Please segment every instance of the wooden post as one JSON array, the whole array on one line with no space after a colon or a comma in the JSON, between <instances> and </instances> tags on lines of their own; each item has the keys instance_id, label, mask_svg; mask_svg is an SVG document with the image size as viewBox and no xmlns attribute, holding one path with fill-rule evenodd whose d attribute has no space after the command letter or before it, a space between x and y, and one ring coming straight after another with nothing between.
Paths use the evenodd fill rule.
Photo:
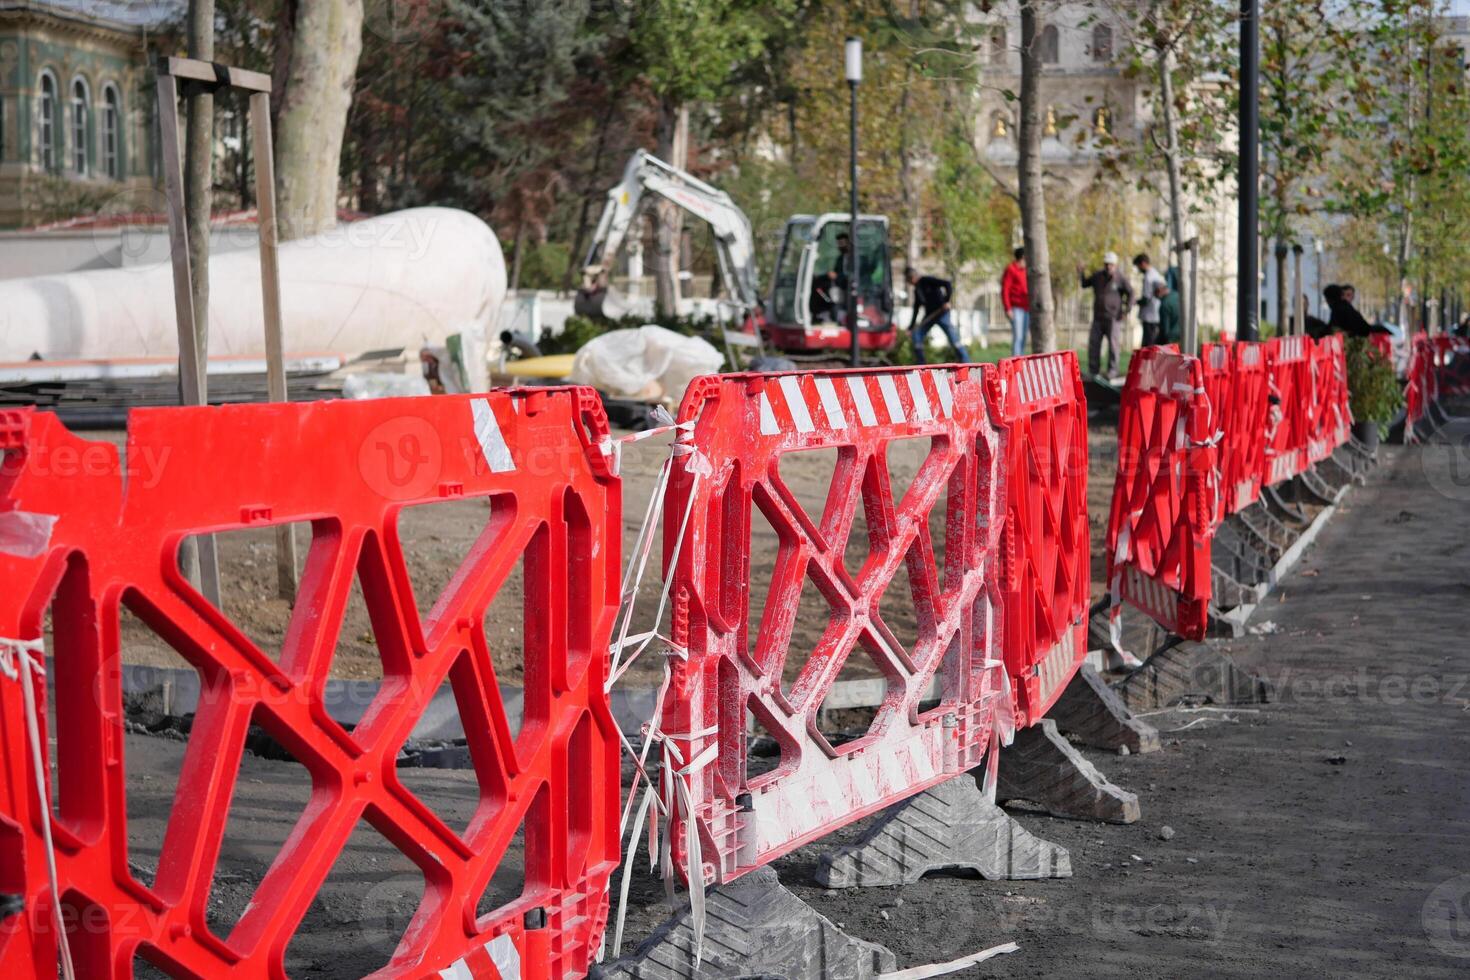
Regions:
<instances>
[{"instance_id":1,"label":"wooden post","mask_svg":"<svg viewBox=\"0 0 1470 980\"><path fill-rule=\"evenodd\" d=\"M172 263L179 352L179 376L181 404L193 407L204 404L206 364L199 349L191 271L178 120L178 90L175 77L167 73L167 61L160 63L156 81L162 157L169 214L168 222ZM208 600L219 605L220 589L216 548L212 534L184 540L179 558L184 575L197 585Z\"/></svg>"},{"instance_id":2,"label":"wooden post","mask_svg":"<svg viewBox=\"0 0 1470 980\"><path fill-rule=\"evenodd\" d=\"M194 309L178 135L178 78L210 92L229 87L249 92L256 182L263 317L267 370L267 398L271 401L287 401L287 394L277 244L272 135L270 121L270 78L264 74L196 60L170 57L161 60L158 67L158 89L164 170L169 207L169 225L181 359L181 391L185 405L201 403L203 368L194 331ZM279 596L294 601L298 584L296 540L291 525L276 527ZM217 604L219 600L219 579L213 537L200 536L199 569L204 595Z\"/></svg>"},{"instance_id":3,"label":"wooden post","mask_svg":"<svg viewBox=\"0 0 1470 980\"><path fill-rule=\"evenodd\" d=\"M270 119L270 92L252 93L249 107L254 148L258 228L269 401L288 401L287 379L284 364L283 333L278 261L273 158L273 138ZM277 529L278 594L294 603L298 586L297 549L293 526L280 524Z\"/></svg>"}]
</instances>

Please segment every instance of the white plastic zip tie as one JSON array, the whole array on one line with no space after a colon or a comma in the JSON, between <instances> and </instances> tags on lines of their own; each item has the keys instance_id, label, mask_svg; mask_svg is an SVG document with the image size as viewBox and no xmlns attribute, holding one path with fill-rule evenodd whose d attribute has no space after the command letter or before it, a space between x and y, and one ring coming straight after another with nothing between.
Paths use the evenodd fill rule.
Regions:
<instances>
[{"instance_id":1,"label":"white plastic zip tie","mask_svg":"<svg viewBox=\"0 0 1470 980\"><path fill-rule=\"evenodd\" d=\"M1008 942L949 962L925 965L877 975L877 980L917 980L950 974L985 961L999 955L1017 952L1019 947L1015 942Z\"/></svg>"},{"instance_id":2,"label":"white plastic zip tie","mask_svg":"<svg viewBox=\"0 0 1470 980\"><path fill-rule=\"evenodd\" d=\"M700 963L705 923L705 904L702 847L688 780L689 776L717 760L719 743L713 742L686 762L674 740L690 741L718 734L717 726L686 733L667 733L658 728L672 675L667 657L689 658L687 649L660 633L657 626L668 606L673 578L668 572L680 560L701 478L714 474L709 461L690 443L698 418L677 425L664 413L668 424L615 442L615 467L619 464L621 445L672 430L680 432L658 474L623 580L617 637L610 647L611 665L605 689L610 690L656 639L663 642L663 676L648 724L644 725L642 747L637 753L620 730L621 745L635 760L637 773L620 821L620 837L628 841L613 938L614 956L621 952L632 860L645 821L648 825L651 868L661 868L666 892L673 903L674 889L671 831L676 807L684 822L690 904L695 936L695 964ZM631 635L639 594L651 554L654 537L663 520L665 499L675 457L684 457L684 472L692 476L672 553L671 563L666 570L652 629ZM647 770L648 755L656 742L662 755L662 786L656 786ZM657 806L660 818L650 819L648 812ZM640 801L638 791L645 781L649 784ZM597 958L605 953L605 939ZM660 821L666 826L660 835Z\"/></svg>"},{"instance_id":3,"label":"white plastic zip tie","mask_svg":"<svg viewBox=\"0 0 1470 980\"><path fill-rule=\"evenodd\" d=\"M44 639L22 640L0 637L0 674L13 681L19 678L23 692L26 729L41 821L51 895L52 910L55 918L62 975L66 980L76 980L60 899L59 879L52 833L51 808L45 787L46 768L43 758L40 729L36 711L32 673L45 677L44 659L45 651Z\"/></svg>"}]
</instances>

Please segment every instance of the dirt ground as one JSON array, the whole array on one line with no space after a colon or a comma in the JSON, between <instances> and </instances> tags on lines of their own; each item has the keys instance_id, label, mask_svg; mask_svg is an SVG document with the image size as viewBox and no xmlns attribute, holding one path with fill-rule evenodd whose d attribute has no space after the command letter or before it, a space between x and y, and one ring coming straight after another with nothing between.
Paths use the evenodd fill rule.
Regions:
<instances>
[{"instance_id":1,"label":"dirt ground","mask_svg":"<svg viewBox=\"0 0 1470 980\"><path fill-rule=\"evenodd\" d=\"M1075 878L1055 882L987 882L940 874L901 888L831 893L813 885L812 871L822 850L860 834L857 824L778 863L785 886L855 935L890 946L902 967L948 959L1011 940L1021 950L956 976L1256 977L1261 976L1464 977L1470 964L1470 657L1465 641L1470 620L1470 491L1442 459L1414 448L1388 450L1389 462L1347 500L1285 585L1256 615L1261 632L1221 644L1239 662L1270 677L1278 692L1273 704L1223 710L1172 710L1149 718L1164 732L1164 750L1139 757L1086 753L1113 781L1139 795L1144 819L1131 826L1098 825L1014 812L1027 829L1070 849ZM286 953L292 977L358 977L385 962L422 891L422 875L364 824ZM247 755L221 861L209 921L226 932L306 801L307 785L300 768ZM183 743L130 734L127 741L134 864L151 875ZM403 770L420 796L456 823L466 819L476 796L469 772ZM628 919L634 942L667 914L659 884L639 872ZM515 893L513 866L481 906L491 908Z\"/></svg>"}]
</instances>

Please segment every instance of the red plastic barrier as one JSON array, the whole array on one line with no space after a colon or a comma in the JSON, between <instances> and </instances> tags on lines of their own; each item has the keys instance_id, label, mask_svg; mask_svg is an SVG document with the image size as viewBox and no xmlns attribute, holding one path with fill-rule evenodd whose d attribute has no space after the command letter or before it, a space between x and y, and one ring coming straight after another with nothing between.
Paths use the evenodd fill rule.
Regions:
<instances>
[{"instance_id":1,"label":"red plastic barrier","mask_svg":"<svg viewBox=\"0 0 1470 980\"><path fill-rule=\"evenodd\" d=\"M1470 393L1470 366L1466 366L1470 358L1470 343L1463 337L1441 334L1430 338L1434 348L1436 374L1440 393L1460 396Z\"/></svg>"},{"instance_id":2,"label":"red plastic barrier","mask_svg":"<svg viewBox=\"0 0 1470 980\"><path fill-rule=\"evenodd\" d=\"M1222 492L1216 495L1216 507L1213 519L1217 524L1235 509L1235 494L1230 491L1235 485L1224 476L1231 453L1239 451L1244 441L1245 430L1231 424L1238 411L1234 342L1202 343L1199 358L1202 368L1203 386L1210 411L1211 430L1218 434Z\"/></svg>"},{"instance_id":3,"label":"red plastic barrier","mask_svg":"<svg viewBox=\"0 0 1470 980\"><path fill-rule=\"evenodd\" d=\"M693 451L676 457L666 518L665 557L672 564L673 641L689 658L674 660L662 721L675 769L684 769L707 881L728 881L831 831L976 765L1010 715L1010 698L995 643L999 608L1003 439L987 411L986 386L996 382L994 366L735 375L696 379L683 400L679 421L694 423L680 440ZM837 745L821 729L819 713L845 661L865 655L881 677L882 703L866 733ZM781 458L813 449L836 449L834 473L821 512L806 512L780 474ZM808 615L826 617L826 629L796 679L783 682L790 641L806 581L821 595ZM751 523L757 509L780 539L767 596L751 596ZM908 490L899 497L890 484L887 452L894 442L923 439L927 453ZM906 647L886 622L879 603L886 591L904 588L895 581L902 566L910 583L900 599L917 613L917 641ZM747 717L759 723L779 745L779 760L771 772L749 773ZM846 548L858 506L863 507L871 549L859 569L847 565ZM672 837L681 868L688 863L682 818ZM931 519L944 528L943 561L938 560ZM685 509L692 515L677 556L675 546ZM747 627L751 604L763 608L758 628ZM937 704L925 705L937 677Z\"/></svg>"},{"instance_id":4,"label":"red plastic barrier","mask_svg":"<svg viewBox=\"0 0 1470 980\"><path fill-rule=\"evenodd\" d=\"M1266 434L1269 428L1271 406L1269 396L1268 347L1261 343L1237 342L1233 345L1231 396L1225 415L1225 435L1220 447L1222 495L1227 502L1226 513L1236 513L1259 499L1265 468Z\"/></svg>"},{"instance_id":5,"label":"red plastic barrier","mask_svg":"<svg viewBox=\"0 0 1470 980\"><path fill-rule=\"evenodd\" d=\"M1377 332L1369 334L1369 340L1373 347L1380 352L1391 366L1394 362L1392 337L1386 333Z\"/></svg>"},{"instance_id":6,"label":"red plastic barrier","mask_svg":"<svg viewBox=\"0 0 1470 980\"><path fill-rule=\"evenodd\" d=\"M1006 666L1016 688L1018 728L1039 722L1085 657L1090 596L1090 539L1086 494L1088 455L1085 395L1075 353L1069 351L1003 360L999 366L1003 395L997 415L1008 428L1006 447L1006 610L1003 622Z\"/></svg>"},{"instance_id":7,"label":"red plastic barrier","mask_svg":"<svg viewBox=\"0 0 1470 980\"><path fill-rule=\"evenodd\" d=\"M1263 477L1264 485L1273 485L1295 477L1306 469L1308 463L1306 445L1315 404L1314 381L1311 365L1310 339L1303 335L1272 338L1267 342L1268 402Z\"/></svg>"},{"instance_id":8,"label":"red plastic barrier","mask_svg":"<svg viewBox=\"0 0 1470 980\"><path fill-rule=\"evenodd\" d=\"M423 871L424 894L390 961L374 977L464 976L582 977L598 947L607 912L607 881L618 859L619 742L602 684L618 589L620 486L606 466L606 420L592 390L561 388L473 396L133 411L123 470L116 446L74 437L50 413L5 412L0 506L8 532L29 513L58 515L49 537L30 557L10 541L0 556L0 636L30 640L55 625L44 689L56 710L55 856L77 976L91 980L132 977L135 954L176 977L282 978L288 945L360 819ZM120 616L129 609L199 671L200 695L152 885L130 863L128 798L134 790L120 679ZM180 575L176 553L186 535L310 520L314 532L295 609L279 654L262 649ZM0 890L24 896L25 910L0 925L0 962L9 976L56 976L58 942L20 684L0 680ZM217 861L234 840L231 799L251 800L237 778L249 727L263 729L311 774L311 799L231 932L215 933L208 915ZM458 831L400 782L394 759L435 693L450 683L479 781L478 803L466 829ZM486 502L482 536L424 617L417 610L435 598L410 577L398 518L406 507L463 498ZM382 691L350 731L328 716L322 694L356 574L384 663ZM513 739L482 622L488 606L522 556L525 616L525 722ZM480 916L476 905L524 821L527 883L519 899Z\"/></svg>"},{"instance_id":9,"label":"red plastic barrier","mask_svg":"<svg viewBox=\"0 0 1470 980\"><path fill-rule=\"evenodd\" d=\"M1333 334L1310 344L1310 359L1314 382L1314 387L1309 416L1312 424L1306 440L1307 462L1314 464L1330 456L1334 450L1348 442L1352 423L1346 376L1345 348L1342 334Z\"/></svg>"},{"instance_id":10,"label":"red plastic barrier","mask_svg":"<svg viewBox=\"0 0 1470 980\"><path fill-rule=\"evenodd\" d=\"M1118 468L1108 526L1107 561L1115 641L1122 601L1132 603L1170 631L1197 641L1205 636L1211 592L1210 554L1219 491L1214 429L1199 359L1147 347L1133 357L1120 408Z\"/></svg>"},{"instance_id":11,"label":"red plastic barrier","mask_svg":"<svg viewBox=\"0 0 1470 980\"><path fill-rule=\"evenodd\" d=\"M1415 426L1426 416L1429 406L1439 398L1434 347L1427 334L1420 332L1413 335L1405 391L1406 415L1405 441L1417 441Z\"/></svg>"}]
</instances>

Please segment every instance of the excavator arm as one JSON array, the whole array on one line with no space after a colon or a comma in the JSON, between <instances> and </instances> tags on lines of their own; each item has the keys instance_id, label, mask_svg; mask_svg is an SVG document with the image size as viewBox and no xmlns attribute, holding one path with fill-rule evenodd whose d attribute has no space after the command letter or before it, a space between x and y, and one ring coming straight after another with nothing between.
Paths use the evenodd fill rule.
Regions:
<instances>
[{"instance_id":1,"label":"excavator arm","mask_svg":"<svg viewBox=\"0 0 1470 980\"><path fill-rule=\"evenodd\" d=\"M760 305L754 257L754 240L749 220L727 194L640 149L630 159L620 183L609 190L598 228L584 260L582 287L577 294L575 308L584 315L613 315L621 307L615 292L610 287L611 266L634 220L645 193L654 194L707 223L712 230L721 277L734 298L752 315Z\"/></svg>"}]
</instances>

